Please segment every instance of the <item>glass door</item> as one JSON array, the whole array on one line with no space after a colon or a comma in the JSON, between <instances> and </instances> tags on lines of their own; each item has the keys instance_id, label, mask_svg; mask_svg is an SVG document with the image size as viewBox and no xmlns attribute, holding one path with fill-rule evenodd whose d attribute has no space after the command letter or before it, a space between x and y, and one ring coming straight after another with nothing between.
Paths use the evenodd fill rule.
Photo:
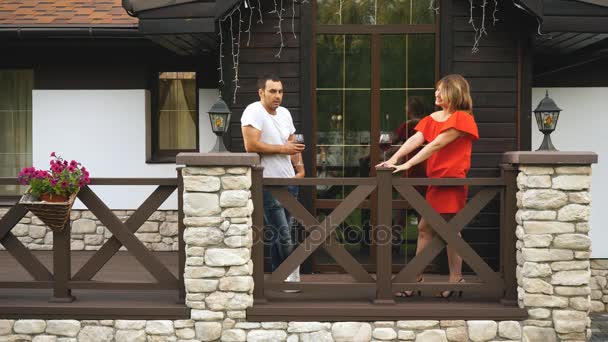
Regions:
<instances>
[{"instance_id":1,"label":"glass door","mask_svg":"<svg viewBox=\"0 0 608 342\"><path fill-rule=\"evenodd\" d=\"M315 8L317 21L314 51L316 66L314 81L314 114L316 166L317 177L375 177L374 165L380 162L385 154L388 158L404 141L404 126L412 109L405 110L409 103L421 103L415 109L426 115L433 109L436 56L434 12L428 9L427 0L365 0L357 1L317 0ZM349 216L336 231L336 237L355 258L372 272L375 268L375 248L372 228L376 219L375 194ZM402 265L414 255L416 243L416 217L395 192L393 216L395 242L393 247L395 267ZM314 207L320 222L351 192L354 186L317 186ZM342 270L329 255L320 250L314 255L313 272L338 272ZM391 134L391 145L383 146L378 142L382 132Z\"/></svg>"}]
</instances>

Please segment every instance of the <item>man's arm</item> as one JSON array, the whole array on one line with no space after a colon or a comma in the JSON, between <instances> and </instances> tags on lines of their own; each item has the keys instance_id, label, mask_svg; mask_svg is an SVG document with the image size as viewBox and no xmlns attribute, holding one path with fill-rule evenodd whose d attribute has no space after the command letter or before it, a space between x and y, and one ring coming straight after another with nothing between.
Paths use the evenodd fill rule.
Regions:
<instances>
[{"instance_id":1,"label":"man's arm","mask_svg":"<svg viewBox=\"0 0 608 342\"><path fill-rule=\"evenodd\" d=\"M297 153L290 156L291 160L293 166L294 164L294 168L296 172L294 178L304 178L305 176L305 170L301 153Z\"/></svg>"},{"instance_id":2,"label":"man's arm","mask_svg":"<svg viewBox=\"0 0 608 342\"><path fill-rule=\"evenodd\" d=\"M260 141L261 131L249 125L242 127L242 133L244 141L244 145L247 152L252 152L264 154L286 154L290 155L304 151L304 145L300 144L293 144L293 135L291 136L289 141L284 145L279 145L267 144Z\"/></svg>"}]
</instances>

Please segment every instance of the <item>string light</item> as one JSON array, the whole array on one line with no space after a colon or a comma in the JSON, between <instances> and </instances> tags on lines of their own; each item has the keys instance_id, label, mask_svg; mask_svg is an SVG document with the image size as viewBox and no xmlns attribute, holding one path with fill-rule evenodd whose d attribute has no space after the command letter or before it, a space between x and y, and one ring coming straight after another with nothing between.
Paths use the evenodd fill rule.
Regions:
<instances>
[{"instance_id":1,"label":"string light","mask_svg":"<svg viewBox=\"0 0 608 342\"><path fill-rule=\"evenodd\" d=\"M218 21L218 26L220 42L219 61L219 85L225 84L224 76L223 53L224 45L223 26L224 22L229 21L230 26L231 52L232 58L233 76L232 83L234 84L233 103L235 103L238 90L240 88L239 71L239 67L241 40L241 33L244 32L248 34L247 41L247 47L250 43L251 39L252 22L255 10L256 8L259 16L257 23L263 24L262 6L259 0L257 0L257 7L253 5L253 0L243 0L239 5L235 7ZM280 59L282 51L285 46L284 37L282 29L283 14L286 10L283 4L283 0L278 3L274 0L274 9L267 13L277 15L278 23L275 27L279 36L280 43L278 52L274 56ZM249 15L247 29L243 31L242 23L244 23L241 6L249 10ZM296 0L292 0L292 33L296 39L295 28L295 12ZM300 4L309 3L309 0L300 0ZM238 25L234 25L234 20L238 20ZM238 19L234 18L236 12ZM234 30L238 29L236 36Z\"/></svg>"}]
</instances>

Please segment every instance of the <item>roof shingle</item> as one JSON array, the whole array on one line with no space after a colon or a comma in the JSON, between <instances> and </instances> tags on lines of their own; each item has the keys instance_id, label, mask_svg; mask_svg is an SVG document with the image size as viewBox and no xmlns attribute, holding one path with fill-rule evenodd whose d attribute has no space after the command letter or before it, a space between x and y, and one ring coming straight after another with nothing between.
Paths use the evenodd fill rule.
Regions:
<instances>
[{"instance_id":1,"label":"roof shingle","mask_svg":"<svg viewBox=\"0 0 608 342\"><path fill-rule=\"evenodd\" d=\"M55 26L91 26L100 25L109 26L118 25L123 26L125 25L136 26L139 20L128 15L121 5L121 0L0 0L0 26L5 25L26 25Z\"/></svg>"}]
</instances>

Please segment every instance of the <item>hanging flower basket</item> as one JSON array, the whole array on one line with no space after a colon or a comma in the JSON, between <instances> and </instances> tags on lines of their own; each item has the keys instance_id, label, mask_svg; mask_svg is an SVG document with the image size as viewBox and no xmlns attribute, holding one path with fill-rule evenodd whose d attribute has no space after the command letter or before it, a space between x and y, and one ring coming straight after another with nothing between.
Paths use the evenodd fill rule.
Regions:
<instances>
[{"instance_id":1,"label":"hanging flower basket","mask_svg":"<svg viewBox=\"0 0 608 342\"><path fill-rule=\"evenodd\" d=\"M32 194L28 193L22 196L19 203L24 206L33 213L52 230L58 232L63 230L70 217L72 206L77 196L77 192L70 195L66 201L62 202L49 202L40 200L36 198Z\"/></svg>"},{"instance_id":2,"label":"hanging flower basket","mask_svg":"<svg viewBox=\"0 0 608 342\"><path fill-rule=\"evenodd\" d=\"M27 167L22 169L18 176L19 180L22 185L29 185L29 191L20 199L20 203L32 212L51 229L55 231L60 231L63 229L70 218L71 209L80 188L90 183L89 174L85 167L78 162L73 160L69 163L54 152L50 153L53 158L50 162L50 170L37 170L33 167Z\"/></svg>"}]
</instances>

